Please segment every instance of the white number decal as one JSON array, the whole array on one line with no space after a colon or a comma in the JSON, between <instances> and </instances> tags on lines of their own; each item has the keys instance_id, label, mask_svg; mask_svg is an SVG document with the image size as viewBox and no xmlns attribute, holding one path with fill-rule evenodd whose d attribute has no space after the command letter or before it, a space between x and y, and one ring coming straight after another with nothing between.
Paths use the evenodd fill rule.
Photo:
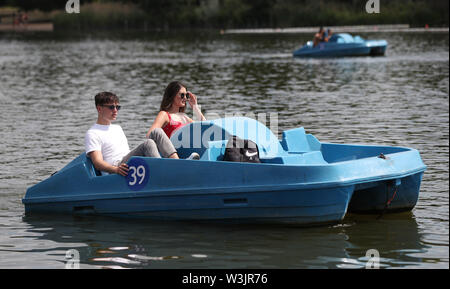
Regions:
<instances>
[{"instance_id":1,"label":"white number decal","mask_svg":"<svg viewBox=\"0 0 450 289\"><path fill-rule=\"evenodd\" d=\"M145 167L142 165L141 165L137 167L136 173L139 178L140 176L140 179L139 184L140 184L144 181L145 175Z\"/></svg>"},{"instance_id":2,"label":"white number decal","mask_svg":"<svg viewBox=\"0 0 450 289\"><path fill-rule=\"evenodd\" d=\"M136 183L140 184L144 181L146 172L145 169L146 168L142 165L141 165L136 168L135 166L130 166L129 169L129 173L130 173L132 178L133 178L129 183L130 186L132 186L136 184ZM138 180L139 177L139 182Z\"/></svg>"}]
</instances>

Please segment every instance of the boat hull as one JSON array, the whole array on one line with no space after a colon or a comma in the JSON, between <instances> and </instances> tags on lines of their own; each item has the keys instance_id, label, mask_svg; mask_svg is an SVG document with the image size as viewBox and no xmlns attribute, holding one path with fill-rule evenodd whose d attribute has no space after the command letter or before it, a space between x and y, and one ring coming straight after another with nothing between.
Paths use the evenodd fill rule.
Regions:
<instances>
[{"instance_id":1,"label":"boat hull","mask_svg":"<svg viewBox=\"0 0 450 289\"><path fill-rule=\"evenodd\" d=\"M322 42L314 47L310 41L307 44L293 52L293 57L335 57L358 56L381 56L385 54L387 47L387 41L383 40L363 40L357 37L353 38L349 35L347 35L346 42L342 43L338 42Z\"/></svg>"},{"instance_id":2,"label":"boat hull","mask_svg":"<svg viewBox=\"0 0 450 289\"><path fill-rule=\"evenodd\" d=\"M348 211L352 213L363 213L368 214L377 213L396 212L409 211L414 208L418 200L419 193L423 172L421 172L402 178L394 180L374 183L369 185L356 187L349 205Z\"/></svg>"},{"instance_id":3,"label":"boat hull","mask_svg":"<svg viewBox=\"0 0 450 289\"><path fill-rule=\"evenodd\" d=\"M320 143L314 136L305 134L303 127L283 132L283 139L279 142L264 125L248 118L236 118L231 121L210 121L197 124L199 135L204 137L209 131L219 134L219 141L208 141L206 145L196 146L188 142L177 150L182 157L194 151L202 155L200 160L133 157L128 161L129 173L126 178L116 174L100 176L84 152L57 173L28 189L23 200L26 214L43 213L86 214L114 216L130 218L145 218L171 220L228 221L235 222L294 223L300 225L313 225L340 222L348 211L359 212L410 210L416 204L419 193L421 177L426 168L417 150L398 147L350 145ZM221 161L229 134L253 140L258 146L262 163L246 163ZM183 140L183 135L188 135L190 140L195 134L195 124L190 124L177 131L171 139L175 144L177 136ZM230 131L243 123L248 130Z\"/></svg>"},{"instance_id":4,"label":"boat hull","mask_svg":"<svg viewBox=\"0 0 450 289\"><path fill-rule=\"evenodd\" d=\"M85 180L75 178L63 172L29 189L24 200L26 214L35 213L53 213L103 215L132 218L143 218L181 220L214 220L246 222L293 223L300 225L328 224L341 221L348 211L359 213L372 213L384 211L411 210L417 201L422 172L404 176L400 175L385 176L380 179L372 177L364 179L360 174L357 178L351 178L352 166L348 162L332 165L317 166L313 167L276 164L246 164L222 162L215 167L221 177L211 174L211 162L201 161L177 160L172 161L150 158L135 158L145 160L149 167L166 168L153 173L145 187L137 192L129 189L127 179L117 175L99 176L90 173L93 169L88 159L71 170L78 169L77 175L85 175ZM193 174L186 173L185 178L193 180L194 186L186 185L181 189L182 184L174 181L170 187L163 183L168 181L162 172L166 171L181 171L183 166L192 170ZM339 172L344 170L348 172L349 181L339 181ZM102 192L102 187L109 183L114 191ZM71 187L64 190L55 189L71 182ZM262 176L258 184L253 176ZM372 162L385 162L375 157ZM37 191L50 194L38 196ZM386 205L392 197L392 203ZM392 195L397 188L396 196Z\"/></svg>"},{"instance_id":5,"label":"boat hull","mask_svg":"<svg viewBox=\"0 0 450 289\"><path fill-rule=\"evenodd\" d=\"M191 220L214 221L237 221L241 223L292 223L300 225L310 225L334 223L344 219L354 186L316 190L289 190L242 192L212 192L175 194L137 196L133 198L114 198L91 200L36 203L26 205L26 213L59 213L68 214L101 215L130 218L147 218L161 220Z\"/></svg>"},{"instance_id":6,"label":"boat hull","mask_svg":"<svg viewBox=\"0 0 450 289\"><path fill-rule=\"evenodd\" d=\"M334 182L327 185L308 180L305 176L308 167L289 166L270 163L262 164L180 160L134 157L129 162L130 167L137 161L144 165L149 175L146 185L139 188L130 187L129 179L117 175L97 176L90 160L81 154L70 168L60 172L29 189L23 201L26 213L46 213L87 214L160 219L187 220L223 220L245 222L295 223L302 225L309 225L338 222L344 218L354 189L354 184L341 184ZM171 179L167 172L185 172L182 178ZM310 179L328 169L323 167L315 173L311 170ZM109 190L105 191L104 186L108 186Z\"/></svg>"}]
</instances>

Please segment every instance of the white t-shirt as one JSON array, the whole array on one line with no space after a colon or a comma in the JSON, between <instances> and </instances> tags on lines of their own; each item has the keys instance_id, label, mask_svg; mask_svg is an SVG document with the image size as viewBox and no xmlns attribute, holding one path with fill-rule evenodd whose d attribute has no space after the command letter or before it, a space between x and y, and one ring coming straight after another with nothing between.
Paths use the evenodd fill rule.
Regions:
<instances>
[{"instance_id":1,"label":"white t-shirt","mask_svg":"<svg viewBox=\"0 0 450 289\"><path fill-rule=\"evenodd\" d=\"M112 165L117 166L124 156L126 156L130 151L127 139L120 125L110 124L112 125L105 125L95 124L86 132L85 139L85 146L86 154L93 151L101 151L104 161Z\"/></svg>"}]
</instances>

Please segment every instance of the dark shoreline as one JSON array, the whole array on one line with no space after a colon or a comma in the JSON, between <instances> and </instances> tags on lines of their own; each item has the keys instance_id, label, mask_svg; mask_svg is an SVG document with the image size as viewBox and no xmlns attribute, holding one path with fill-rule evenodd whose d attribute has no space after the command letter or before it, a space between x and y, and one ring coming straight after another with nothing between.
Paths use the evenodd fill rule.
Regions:
<instances>
[{"instance_id":1,"label":"dark shoreline","mask_svg":"<svg viewBox=\"0 0 450 289\"><path fill-rule=\"evenodd\" d=\"M357 0L345 2L337 0L318 1L300 0L228 0L206 1L179 1L175 0L153 1L136 0L131 2L100 2L82 1L79 13L67 13L58 1L45 1L51 3L45 10L43 4L34 4L17 1L16 8L28 11L30 23L34 22L33 13L41 20L53 23L55 31L71 31L114 30L118 29L123 30L164 31L184 29L215 29L219 30L236 29L282 29L293 27L340 26L366 25L407 24L412 28L423 27L449 27L449 2L445 0L401 0L379 1L379 13L367 13L366 8L367 0ZM14 6L15 0L7 2Z\"/></svg>"}]
</instances>

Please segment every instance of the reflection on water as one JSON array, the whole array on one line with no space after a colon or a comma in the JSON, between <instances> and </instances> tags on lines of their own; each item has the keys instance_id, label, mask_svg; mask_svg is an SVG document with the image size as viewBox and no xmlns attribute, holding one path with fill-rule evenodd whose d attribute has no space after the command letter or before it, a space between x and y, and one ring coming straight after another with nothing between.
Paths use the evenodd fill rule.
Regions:
<instances>
[{"instance_id":1,"label":"reflection on water","mask_svg":"<svg viewBox=\"0 0 450 289\"><path fill-rule=\"evenodd\" d=\"M58 216L57 220L51 216L24 217L23 222L28 225L23 238L38 245L27 251L22 251L19 255L34 253L44 254L51 267L65 266L66 258L66 251L70 249L79 250L81 268L99 267L146 268L338 268L365 268L367 260L366 253L370 248L380 251L380 267L417 266L422 262L421 258L413 255L425 251L425 247L421 245L417 224L411 214L406 213L377 220L374 216L352 216L339 225L316 228L298 228L290 226L253 226L247 225L174 222L135 221L94 217L78 217ZM40 260L30 260L29 266L38 266ZM56 248L38 244L59 244Z\"/></svg>"},{"instance_id":2,"label":"reflection on water","mask_svg":"<svg viewBox=\"0 0 450 289\"><path fill-rule=\"evenodd\" d=\"M448 268L448 200L449 63L448 34L396 34L370 33L361 37L387 39L389 46L385 57L367 57L332 59L295 59L291 52L309 39L309 35L218 35L209 33L145 34L126 33L87 36L50 34L0 35L0 106L2 147L0 154L0 169L0 268L63 268L66 263L65 254L70 248L80 251L81 267L168 268L364 268L367 261L366 252L370 249L378 249L382 268ZM132 147L140 143L157 113L165 86L174 79L182 80L198 97L204 113L216 113L223 116L227 113L278 113L278 133L301 125L323 142L371 144L413 147L419 150L428 168L424 175L419 200L413 213L386 215L379 220L374 216L349 215L342 224L327 227L309 228L170 223L100 218L84 218L41 216L22 218L23 206L20 201L27 188L60 169L83 150L84 133L95 121L96 113L92 98L98 91L109 90L119 94L123 106L117 122L122 126Z\"/></svg>"}]
</instances>

